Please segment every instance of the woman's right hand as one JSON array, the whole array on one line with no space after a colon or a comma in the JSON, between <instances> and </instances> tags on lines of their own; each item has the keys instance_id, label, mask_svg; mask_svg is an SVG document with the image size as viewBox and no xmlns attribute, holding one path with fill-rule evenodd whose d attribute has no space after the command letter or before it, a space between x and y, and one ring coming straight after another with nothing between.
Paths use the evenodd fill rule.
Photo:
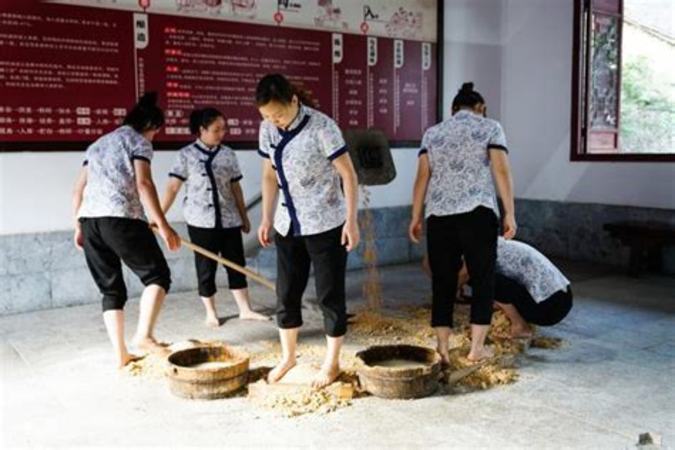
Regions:
<instances>
[{"instance_id":1,"label":"woman's right hand","mask_svg":"<svg viewBox=\"0 0 675 450\"><path fill-rule=\"evenodd\" d=\"M423 227L423 222L421 218L413 218L410 223L408 232L410 238L414 243L419 244L420 240L421 240Z\"/></svg>"},{"instance_id":2,"label":"woman's right hand","mask_svg":"<svg viewBox=\"0 0 675 450\"><path fill-rule=\"evenodd\" d=\"M75 229L74 235L74 239L73 237L75 247L82 252L83 248L84 240L82 230L81 231L81 226L78 224Z\"/></svg>"},{"instance_id":3,"label":"woman's right hand","mask_svg":"<svg viewBox=\"0 0 675 450\"><path fill-rule=\"evenodd\" d=\"M503 219L503 238L509 240L515 237L517 229L517 225L513 214L506 214Z\"/></svg>"},{"instance_id":4,"label":"woman's right hand","mask_svg":"<svg viewBox=\"0 0 675 450\"><path fill-rule=\"evenodd\" d=\"M268 247L271 243L271 235L272 225L271 221L263 219L258 229L258 239L262 247Z\"/></svg>"}]
</instances>

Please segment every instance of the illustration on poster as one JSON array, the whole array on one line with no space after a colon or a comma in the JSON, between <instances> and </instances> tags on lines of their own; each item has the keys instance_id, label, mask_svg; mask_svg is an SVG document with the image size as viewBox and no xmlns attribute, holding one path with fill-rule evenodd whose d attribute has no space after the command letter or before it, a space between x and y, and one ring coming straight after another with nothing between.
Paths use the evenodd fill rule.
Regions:
<instances>
[{"instance_id":1,"label":"illustration on poster","mask_svg":"<svg viewBox=\"0 0 675 450\"><path fill-rule=\"evenodd\" d=\"M253 16L256 12L256 0L176 0L177 11L189 13L208 13L214 15L220 15L223 11L223 7L228 8L231 14L236 15Z\"/></svg>"},{"instance_id":2,"label":"illustration on poster","mask_svg":"<svg viewBox=\"0 0 675 450\"><path fill-rule=\"evenodd\" d=\"M333 6L333 0L318 0L318 5L320 8L321 14L314 19L317 26L328 27L341 28L345 30L349 29L349 24L342 20L341 8Z\"/></svg>"}]
</instances>

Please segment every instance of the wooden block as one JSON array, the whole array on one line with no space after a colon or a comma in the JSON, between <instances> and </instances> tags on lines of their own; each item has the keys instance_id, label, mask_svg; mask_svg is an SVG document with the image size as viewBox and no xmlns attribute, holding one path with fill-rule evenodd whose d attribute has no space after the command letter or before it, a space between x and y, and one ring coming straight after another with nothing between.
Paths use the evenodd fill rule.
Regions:
<instances>
[{"instance_id":1,"label":"wooden block","mask_svg":"<svg viewBox=\"0 0 675 450\"><path fill-rule=\"evenodd\" d=\"M326 389L334 395L341 400L351 400L354 396L355 388L353 384L340 382L334 382L333 384L329 385Z\"/></svg>"}]
</instances>

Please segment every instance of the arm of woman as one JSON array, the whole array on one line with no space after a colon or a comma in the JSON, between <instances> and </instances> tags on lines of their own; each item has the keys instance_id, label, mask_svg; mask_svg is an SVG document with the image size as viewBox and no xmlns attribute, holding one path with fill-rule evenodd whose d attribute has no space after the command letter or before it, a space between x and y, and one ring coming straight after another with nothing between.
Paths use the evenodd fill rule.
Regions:
<instances>
[{"instance_id":1,"label":"arm of woman","mask_svg":"<svg viewBox=\"0 0 675 450\"><path fill-rule=\"evenodd\" d=\"M83 239L80 222L78 220L78 213L82 202L84 189L87 183L87 167L83 166L80 170L73 190L72 201L72 206L75 230L74 239L74 244L79 250L83 250Z\"/></svg>"},{"instance_id":2,"label":"arm of woman","mask_svg":"<svg viewBox=\"0 0 675 450\"><path fill-rule=\"evenodd\" d=\"M175 200L182 186L183 181L175 177L170 177L166 187L164 195L161 201L161 208L164 214L168 212Z\"/></svg>"},{"instance_id":3,"label":"arm of woman","mask_svg":"<svg viewBox=\"0 0 675 450\"><path fill-rule=\"evenodd\" d=\"M275 173L271 162L268 158L263 160L262 177L262 218L261 223L258 229L258 237L259 241L264 248L271 244L271 230L273 221L274 207L279 190Z\"/></svg>"},{"instance_id":4,"label":"arm of woman","mask_svg":"<svg viewBox=\"0 0 675 450\"><path fill-rule=\"evenodd\" d=\"M242 220L242 231L245 233L249 233L251 227L247 212L242 189L241 185L239 181L231 182L231 188L237 209Z\"/></svg>"},{"instance_id":5,"label":"arm of woman","mask_svg":"<svg viewBox=\"0 0 675 450\"><path fill-rule=\"evenodd\" d=\"M156 188L152 177L150 163L144 160L138 159L134 161L134 167L136 175L136 182L138 191L142 201L149 213L151 221L157 225L161 236L169 250L176 251L180 248L180 238L178 235L168 223L161 207Z\"/></svg>"},{"instance_id":6,"label":"arm of woman","mask_svg":"<svg viewBox=\"0 0 675 450\"><path fill-rule=\"evenodd\" d=\"M428 155L424 152L418 159L418 166L413 189L412 210L412 216L409 228L409 237L414 243L419 243L422 235L424 207L424 201L428 187L430 176L431 174Z\"/></svg>"},{"instance_id":7,"label":"arm of woman","mask_svg":"<svg viewBox=\"0 0 675 450\"><path fill-rule=\"evenodd\" d=\"M357 216L358 208L358 187L357 176L349 153L345 153L332 161L333 166L335 167L342 181L346 203L347 215L342 234L342 245L346 246L347 251L351 251L358 246L360 239L360 235Z\"/></svg>"},{"instance_id":8,"label":"arm of woman","mask_svg":"<svg viewBox=\"0 0 675 450\"><path fill-rule=\"evenodd\" d=\"M504 207L503 230L503 235L505 239L511 239L516 235L517 225L515 219L515 212L513 188L513 181L507 153L500 149L489 149L492 172L494 177L498 194L502 201Z\"/></svg>"}]
</instances>

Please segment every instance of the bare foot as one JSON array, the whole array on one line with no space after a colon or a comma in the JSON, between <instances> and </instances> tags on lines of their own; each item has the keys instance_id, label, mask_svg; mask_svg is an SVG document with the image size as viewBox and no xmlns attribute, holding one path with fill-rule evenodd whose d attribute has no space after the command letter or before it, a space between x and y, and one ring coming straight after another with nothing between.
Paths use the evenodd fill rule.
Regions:
<instances>
[{"instance_id":1,"label":"bare foot","mask_svg":"<svg viewBox=\"0 0 675 450\"><path fill-rule=\"evenodd\" d=\"M450 367L450 363L449 354L448 350L442 350L438 348L437 347L437 352L441 358L441 367L444 368L448 368Z\"/></svg>"},{"instance_id":2,"label":"bare foot","mask_svg":"<svg viewBox=\"0 0 675 450\"><path fill-rule=\"evenodd\" d=\"M154 338L150 337L146 337L144 338L135 338L133 341L133 345L138 349L145 352L155 354L164 355L168 355L170 352L167 345L163 343L157 342Z\"/></svg>"},{"instance_id":3,"label":"bare foot","mask_svg":"<svg viewBox=\"0 0 675 450\"><path fill-rule=\"evenodd\" d=\"M138 355L130 354L128 354L128 353L124 356L119 360L118 359L118 364L117 368L120 370L124 368L126 366L131 363L142 359L144 357Z\"/></svg>"},{"instance_id":4,"label":"bare foot","mask_svg":"<svg viewBox=\"0 0 675 450\"><path fill-rule=\"evenodd\" d=\"M530 339L533 337L533 333L531 329L527 324L523 326L512 326L510 332L510 337L513 339Z\"/></svg>"},{"instance_id":5,"label":"bare foot","mask_svg":"<svg viewBox=\"0 0 675 450\"><path fill-rule=\"evenodd\" d=\"M494 357L494 351L491 347L485 346L480 350L475 352L471 352L467 355L466 359L471 362L478 363L490 358Z\"/></svg>"},{"instance_id":6,"label":"bare foot","mask_svg":"<svg viewBox=\"0 0 675 450\"><path fill-rule=\"evenodd\" d=\"M205 320L205 325L208 327L214 328L218 328L221 324L219 318L214 316L207 316Z\"/></svg>"},{"instance_id":7,"label":"bare foot","mask_svg":"<svg viewBox=\"0 0 675 450\"><path fill-rule=\"evenodd\" d=\"M252 310L248 310L250 311L245 311L240 313L239 315L239 319L244 320L266 321L270 321L271 317L258 313Z\"/></svg>"},{"instance_id":8,"label":"bare foot","mask_svg":"<svg viewBox=\"0 0 675 450\"><path fill-rule=\"evenodd\" d=\"M313 388L317 389L321 389L328 386L334 382L338 377L340 373L340 367L336 365L327 367L322 366L321 370L319 372L315 377L311 384Z\"/></svg>"},{"instance_id":9,"label":"bare foot","mask_svg":"<svg viewBox=\"0 0 675 450\"><path fill-rule=\"evenodd\" d=\"M286 361L282 361L270 371L267 377L268 383L275 383L281 380L288 371L296 365L296 359Z\"/></svg>"}]
</instances>

